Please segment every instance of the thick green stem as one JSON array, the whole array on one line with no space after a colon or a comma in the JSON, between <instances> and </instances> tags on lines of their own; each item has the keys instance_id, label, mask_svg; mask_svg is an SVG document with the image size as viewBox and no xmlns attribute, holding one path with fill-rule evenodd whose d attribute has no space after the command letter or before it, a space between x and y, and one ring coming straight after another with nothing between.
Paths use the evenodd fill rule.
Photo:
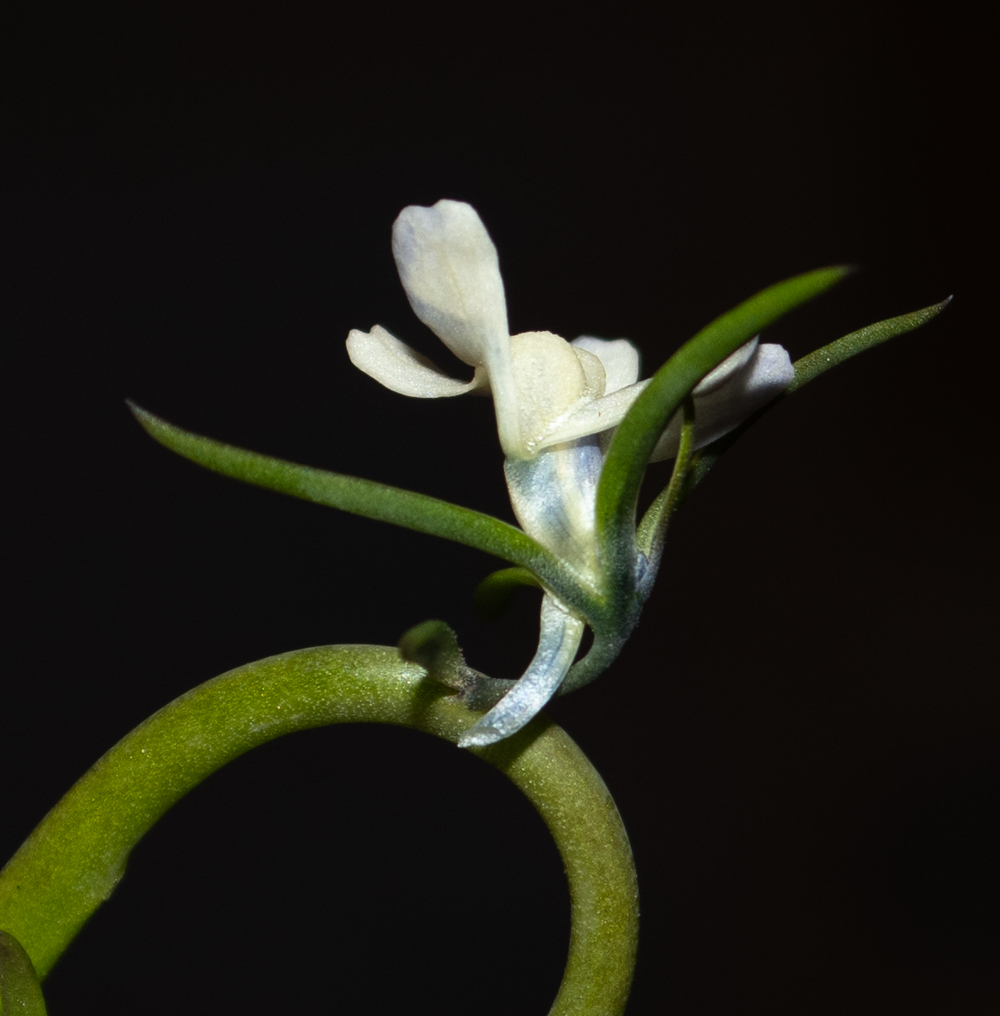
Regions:
<instances>
[{"instance_id":1,"label":"thick green stem","mask_svg":"<svg viewBox=\"0 0 1000 1016\"><path fill-rule=\"evenodd\" d=\"M281 654L229 672L190 691L159 711L112 748L59 802L0 873L0 927L21 942L40 978L44 977L91 914L115 890L132 848L170 806L221 766L254 747L288 732L342 722L381 722L416 728L454 742L480 717L415 665L403 662L395 649L369 646L331 646ZM563 982L549 1016L616 1016L624 1010L634 967L638 918L635 873L627 837L608 789L581 751L561 729L540 716L516 736L473 752L506 774L532 801L551 831L565 864L571 897L572 919L569 955Z\"/></svg>"}]
</instances>

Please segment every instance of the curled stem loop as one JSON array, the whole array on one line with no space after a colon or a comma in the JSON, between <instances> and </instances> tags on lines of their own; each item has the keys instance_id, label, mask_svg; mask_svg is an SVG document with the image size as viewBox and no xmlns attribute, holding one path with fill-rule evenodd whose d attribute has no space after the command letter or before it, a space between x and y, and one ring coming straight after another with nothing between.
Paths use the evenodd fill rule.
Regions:
<instances>
[{"instance_id":1,"label":"curled stem loop","mask_svg":"<svg viewBox=\"0 0 1000 1016\"><path fill-rule=\"evenodd\" d=\"M341 722L379 722L415 728L455 742L481 715L392 649L374 646L330 646L292 652L249 664L202 684L160 710L120 741L79 780L47 816L0 873L0 928L18 940L42 979L94 911L111 894L124 871L130 851L167 809L214 771L250 749L286 733ZM635 871L625 830L608 790L583 753L559 727L540 716L513 737L473 752L508 776L530 799L553 835L566 868L571 898L571 937L564 979L549 1016L617 1016L624 1011L634 967L638 916Z\"/></svg>"}]
</instances>

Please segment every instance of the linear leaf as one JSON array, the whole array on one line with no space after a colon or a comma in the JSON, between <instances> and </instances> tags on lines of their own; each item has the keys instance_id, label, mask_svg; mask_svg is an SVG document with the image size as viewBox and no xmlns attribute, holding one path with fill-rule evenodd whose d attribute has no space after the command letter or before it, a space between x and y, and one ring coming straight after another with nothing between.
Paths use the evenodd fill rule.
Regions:
<instances>
[{"instance_id":1,"label":"linear leaf","mask_svg":"<svg viewBox=\"0 0 1000 1016\"><path fill-rule=\"evenodd\" d=\"M684 490L694 444L695 421L693 400L689 395L682 405L683 420L678 450L668 484L646 512L637 528L637 547L646 556L650 568L657 569L662 552L666 528Z\"/></svg>"},{"instance_id":2,"label":"linear leaf","mask_svg":"<svg viewBox=\"0 0 1000 1016\"><path fill-rule=\"evenodd\" d=\"M597 523L604 567L616 573L631 568L637 495L649 457L663 429L689 393L715 366L768 325L799 305L817 296L844 278L851 268L836 266L803 274L767 288L713 321L683 346L658 370L616 430L603 468L597 498Z\"/></svg>"},{"instance_id":3,"label":"linear leaf","mask_svg":"<svg viewBox=\"0 0 1000 1016\"><path fill-rule=\"evenodd\" d=\"M783 394L788 395L826 371L852 357L892 338L915 329L931 320L944 310L953 298L949 297L943 301L919 310L875 323L851 333L799 359L794 365L795 377Z\"/></svg>"},{"instance_id":4,"label":"linear leaf","mask_svg":"<svg viewBox=\"0 0 1000 1016\"><path fill-rule=\"evenodd\" d=\"M782 400L834 366L889 339L916 329L934 318L950 304L952 296L945 300L919 310L875 323L851 333L802 357L793 364L795 375L793 381L780 395L745 420L738 428L702 449L696 454L678 505L692 492L724 453L729 450L748 429Z\"/></svg>"},{"instance_id":5,"label":"linear leaf","mask_svg":"<svg viewBox=\"0 0 1000 1016\"><path fill-rule=\"evenodd\" d=\"M489 515L425 495L363 479L322 470L259 454L185 431L130 403L130 408L142 426L154 439L178 454L206 468L247 483L464 544L522 566L534 572L557 592L575 590L579 583L562 562L521 530Z\"/></svg>"}]
</instances>

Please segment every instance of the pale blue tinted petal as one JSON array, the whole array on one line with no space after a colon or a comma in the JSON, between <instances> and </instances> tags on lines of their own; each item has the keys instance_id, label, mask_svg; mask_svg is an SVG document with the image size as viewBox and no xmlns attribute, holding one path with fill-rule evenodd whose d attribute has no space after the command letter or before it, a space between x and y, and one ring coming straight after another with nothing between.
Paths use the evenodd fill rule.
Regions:
<instances>
[{"instance_id":1,"label":"pale blue tinted petal","mask_svg":"<svg viewBox=\"0 0 1000 1016\"><path fill-rule=\"evenodd\" d=\"M549 593L542 600L539 646L535 656L525 673L510 692L475 724L467 730L458 743L460 747L477 747L492 744L509 736L524 727L552 697L572 664L581 641L585 623L570 613Z\"/></svg>"},{"instance_id":2,"label":"pale blue tinted petal","mask_svg":"<svg viewBox=\"0 0 1000 1016\"><path fill-rule=\"evenodd\" d=\"M531 460L506 459L504 469L511 501L517 518L525 532L581 573L592 574L596 571L595 508L596 490L602 462L602 455L596 436L544 450Z\"/></svg>"},{"instance_id":3,"label":"pale blue tinted petal","mask_svg":"<svg viewBox=\"0 0 1000 1016\"><path fill-rule=\"evenodd\" d=\"M787 351L777 344L762 344L755 349L752 357L735 372L731 372L724 382L705 394L699 394L695 388L695 447L701 447L712 442L735 428L747 417L779 395L792 382L794 370ZM671 420L653 451L649 461L657 461L673 457L677 452L680 430L679 412Z\"/></svg>"}]
</instances>

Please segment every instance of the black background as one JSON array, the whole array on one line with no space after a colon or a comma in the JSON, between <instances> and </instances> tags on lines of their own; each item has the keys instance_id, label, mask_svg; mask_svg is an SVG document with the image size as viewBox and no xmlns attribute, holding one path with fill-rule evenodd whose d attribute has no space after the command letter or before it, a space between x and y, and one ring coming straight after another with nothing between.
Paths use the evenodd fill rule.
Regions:
<instances>
[{"instance_id":1,"label":"black background","mask_svg":"<svg viewBox=\"0 0 1000 1016\"><path fill-rule=\"evenodd\" d=\"M6 616L0 721L0 854L9 855L57 797L119 736L193 684L252 659L303 646L343 642L391 643L414 622L441 616L455 627L473 666L516 677L532 652L538 604L527 592L497 627L476 620L469 593L495 563L474 551L249 488L201 471L150 442L123 408L125 396L190 429L275 455L420 490L509 518L491 409L487 400L408 401L352 369L342 346L348 330L380 323L445 364L448 356L410 313L390 259L389 226L403 205L456 197L476 205L500 250L512 329L631 337L651 370L707 320L769 283L827 262L858 262L863 273L771 330L797 356L861 325L957 295L938 321L828 375L769 415L720 465L675 523L657 590L620 662L595 685L551 708L606 778L632 835L643 900L642 946L630 1013L995 1013L1000 994L998 693L992 656L995 552L995 111L989 104L990 35L957 4L925 14L906 4L702 5L697 14L623 2L591 15L576 5L390 7L284 3L36 3L6 6L2 91L3 399ZM554 994L565 952L567 901L557 854L530 808L495 772L453 747L407 730L344 727L301 734L244 757L183 801L137 849L123 884L62 960L46 985L51 1012L427 1011L544 1014Z\"/></svg>"}]
</instances>

